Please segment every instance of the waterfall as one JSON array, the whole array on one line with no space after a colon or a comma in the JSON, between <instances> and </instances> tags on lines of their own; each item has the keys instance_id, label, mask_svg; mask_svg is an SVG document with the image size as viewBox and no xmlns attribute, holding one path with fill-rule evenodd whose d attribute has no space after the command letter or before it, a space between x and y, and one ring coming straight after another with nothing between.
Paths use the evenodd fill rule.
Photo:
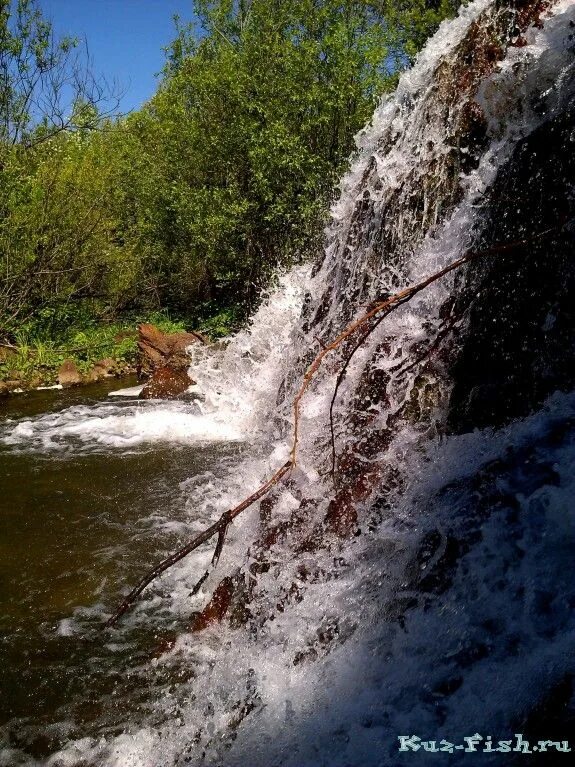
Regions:
<instances>
[{"instance_id":1,"label":"waterfall","mask_svg":"<svg viewBox=\"0 0 575 767\"><path fill-rule=\"evenodd\" d=\"M330 447L329 410L340 357L336 352L307 393L302 406L298 466L261 511L252 508L232 526L218 567L195 597L189 593L212 557L209 545L162 577L162 602L183 619L202 609L223 577L235 578L236 591L228 619L199 633L181 633L172 648L152 663L193 668L193 679L167 687L140 722L127 722L122 735L76 741L47 761L50 767L83 763L137 767L194 764L261 767L398 765L397 736L413 734L454 740L478 731L505 739L543 692L560 682L573 647L569 546L573 536L573 463L575 459L575 399L571 393L555 393L535 412L496 429L459 433L448 425L454 366L471 326L470 314L457 310L458 301L484 288L480 271L456 272L428 288L378 326L353 357L334 407L338 481L334 490L329 470ZM312 268L300 267L281 277L246 329L217 352L195 351L191 372L205 398L194 405L125 410L68 411L12 425L1 438L24 448L59 449L79 434L84 444L112 445L124 435L177 441L233 438L248 445L217 482L200 475L188 482L190 530L197 530L249 495L288 458L293 425L291 403L307 366L320 349L377 300L413 284L488 241L492 190L523 140L573 106L575 94L574 0L557 0L538 18L535 5L473 0L439 30L357 138L357 151L331 212L323 256ZM143 601L129 621L141 621L150 605ZM326 521L335 520L336 542L325 534ZM522 472L526 461L536 467L528 482ZM170 428L152 428L169 418ZM483 762L498 765L496 754Z\"/></svg>"}]
</instances>

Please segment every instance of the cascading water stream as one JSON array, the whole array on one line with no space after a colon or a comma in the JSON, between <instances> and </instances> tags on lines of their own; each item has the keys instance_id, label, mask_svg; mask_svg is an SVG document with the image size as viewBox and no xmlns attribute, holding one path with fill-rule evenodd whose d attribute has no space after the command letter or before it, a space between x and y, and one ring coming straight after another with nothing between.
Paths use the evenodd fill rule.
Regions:
<instances>
[{"instance_id":1,"label":"cascading water stream","mask_svg":"<svg viewBox=\"0 0 575 767\"><path fill-rule=\"evenodd\" d=\"M0 442L19 450L40 451L85 451L135 448L161 442L188 444L236 440L241 441L255 439L275 401L275 392L280 384L284 350L288 344L291 331L300 314L303 291L308 270L301 267L278 279L278 286L263 303L262 308L247 330L236 335L222 351L195 349L191 372L202 396L193 402L159 403L128 399L126 403L107 403L96 407L76 406L37 418L5 423L0 432Z\"/></svg>"},{"instance_id":2,"label":"cascading water stream","mask_svg":"<svg viewBox=\"0 0 575 767\"><path fill-rule=\"evenodd\" d=\"M381 324L354 356L336 404L336 436L342 489L376 476L360 500L366 510L361 536L334 546L306 548L300 539L279 541L263 564L254 543L262 531L254 509L232 526L218 569L196 597L189 592L212 556L208 547L162 576L162 595L139 605L131 621L139 621L159 602L184 619L203 606L221 577L240 571L253 581L245 615L196 635L181 633L172 649L151 665L178 664L193 671L193 679L166 687L139 721L126 721L124 734L108 739L84 738L48 759L50 767L86 764L132 767L196 764L259 767L323 765L396 765L396 736L414 732L414 709L422 735L439 733L456 738L490 726L503 738L523 707L533 704L533 678L542 690L556 682L572 644L573 620L565 606L574 594L565 572L572 517L575 406L572 395L555 395L540 412L501 430L446 437L444 420L451 389L449 365L429 353L438 338L452 350L469 325L467 316L452 314L451 296L464 292L466 275L458 273L432 286ZM375 301L433 273L483 241L490 190L520 141L572 104L575 91L574 2L554 2L540 23L509 33L519 23L505 3L476 0L443 25L358 139L358 153L332 212L324 257L313 272L299 267L282 278L276 292L262 304L249 329L216 354L198 351L190 372L206 398L200 404L68 411L9 425L1 439L16 449L51 450L82 443L84 450L164 439L185 442L239 439L253 444L217 481L202 474L187 481L189 531L198 530L252 492L287 459L292 427L290 406L304 370L319 348ZM326 467L329 449L329 409L336 369L328 366L303 401L298 468L276 493L270 512L272 523L288 525L303 502L313 511L303 524L304 532L323 522L334 492ZM522 604L512 597L533 581L560 595L547 613L538 609L538 591ZM520 467L526 460L536 466L533 483L526 483ZM499 687L485 699L485 678L497 678ZM495 625L488 648L481 626ZM477 497L487 498L497 512L490 515ZM362 442L365 434L376 434L368 452Z\"/></svg>"}]
</instances>

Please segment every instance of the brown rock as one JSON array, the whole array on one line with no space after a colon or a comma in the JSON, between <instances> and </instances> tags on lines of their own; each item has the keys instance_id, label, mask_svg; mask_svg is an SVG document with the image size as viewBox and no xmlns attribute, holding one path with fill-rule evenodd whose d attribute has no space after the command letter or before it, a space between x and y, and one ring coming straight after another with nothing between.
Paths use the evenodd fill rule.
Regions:
<instances>
[{"instance_id":1,"label":"brown rock","mask_svg":"<svg viewBox=\"0 0 575 767\"><path fill-rule=\"evenodd\" d=\"M189 386L195 383L184 370L175 370L168 366L164 366L154 371L149 381L146 383L139 396L143 399L173 399L183 394Z\"/></svg>"},{"instance_id":2,"label":"brown rock","mask_svg":"<svg viewBox=\"0 0 575 767\"><path fill-rule=\"evenodd\" d=\"M117 366L116 361L112 358L105 358L100 360L95 363L95 367L103 368L107 374L114 374L116 370Z\"/></svg>"},{"instance_id":3,"label":"brown rock","mask_svg":"<svg viewBox=\"0 0 575 767\"><path fill-rule=\"evenodd\" d=\"M169 348L169 353L168 362L170 366L175 369L187 369L190 364L190 359L186 349L197 342L204 343L198 335L194 333L184 332L179 332L166 336Z\"/></svg>"},{"instance_id":4,"label":"brown rock","mask_svg":"<svg viewBox=\"0 0 575 767\"><path fill-rule=\"evenodd\" d=\"M202 631L211 625L221 621L227 613L232 601L234 593L234 579L226 575L216 588L209 602L201 612L196 613L192 616L191 631L196 632Z\"/></svg>"},{"instance_id":5,"label":"brown rock","mask_svg":"<svg viewBox=\"0 0 575 767\"><path fill-rule=\"evenodd\" d=\"M206 343L206 339L198 333L190 332L179 332L170 334L164 333L152 324L141 324L138 329L138 377L145 377L151 375L154 370L167 366L174 370L184 371L189 367L190 361L186 351L187 347L195 343Z\"/></svg>"},{"instance_id":6,"label":"brown rock","mask_svg":"<svg viewBox=\"0 0 575 767\"><path fill-rule=\"evenodd\" d=\"M150 374L155 368L162 367L165 363L169 353L169 349L165 339L166 337L157 327L151 324L143 324L138 327L138 354L139 358L138 363L143 374Z\"/></svg>"},{"instance_id":7,"label":"brown rock","mask_svg":"<svg viewBox=\"0 0 575 767\"><path fill-rule=\"evenodd\" d=\"M88 381L98 381L113 375L117 372L117 363L111 358L105 358L95 363L88 375Z\"/></svg>"},{"instance_id":8,"label":"brown rock","mask_svg":"<svg viewBox=\"0 0 575 767\"><path fill-rule=\"evenodd\" d=\"M16 355L17 351L16 349L10 346L4 346L0 345L0 362L4 363L10 360L10 358Z\"/></svg>"},{"instance_id":9,"label":"brown rock","mask_svg":"<svg viewBox=\"0 0 575 767\"><path fill-rule=\"evenodd\" d=\"M82 383L82 377L75 364L72 360L65 360L62 364L58 372L58 383L65 387L64 388Z\"/></svg>"},{"instance_id":10,"label":"brown rock","mask_svg":"<svg viewBox=\"0 0 575 767\"><path fill-rule=\"evenodd\" d=\"M105 370L97 365L94 365L92 369L88 373L86 377L89 382L97 382L108 376Z\"/></svg>"},{"instance_id":11,"label":"brown rock","mask_svg":"<svg viewBox=\"0 0 575 767\"><path fill-rule=\"evenodd\" d=\"M348 538L357 527L358 517L356 507L352 498L352 494L349 489L345 490L337 494L335 498L330 501L325 518L327 528L341 538Z\"/></svg>"}]
</instances>

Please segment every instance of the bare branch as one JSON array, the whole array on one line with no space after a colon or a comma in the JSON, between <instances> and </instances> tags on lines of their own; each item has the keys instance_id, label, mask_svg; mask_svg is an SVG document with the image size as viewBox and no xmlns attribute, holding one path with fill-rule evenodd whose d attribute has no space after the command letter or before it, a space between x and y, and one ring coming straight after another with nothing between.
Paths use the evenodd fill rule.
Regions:
<instances>
[{"instance_id":1,"label":"bare branch","mask_svg":"<svg viewBox=\"0 0 575 767\"><path fill-rule=\"evenodd\" d=\"M292 461L287 461L268 481L236 507L227 511L213 524L183 547L154 567L150 572L146 574L135 588L131 591L111 618L106 622L105 627L113 626L122 615L126 612L146 586L161 574L178 562L201 545L212 538L216 534L226 530L231 522L243 511L248 508L261 498L284 476L292 469Z\"/></svg>"},{"instance_id":2,"label":"bare branch","mask_svg":"<svg viewBox=\"0 0 575 767\"><path fill-rule=\"evenodd\" d=\"M346 327L333 341L322 348L304 373L302 383L293 400L293 434L289 460L284 463L260 488L234 508L224 512L218 520L184 546L158 564L144 576L135 588L131 591L108 621L104 624L104 628L113 626L130 607L146 587L160 575L218 533L218 540L211 564L218 561L223 546L225 534L231 522L243 511L265 496L275 485L297 465L297 455L299 440L300 416L301 401L327 355L338 348L358 331L363 330L359 342L354 344L350 353L344 363L344 374L354 354L385 317L435 282L466 264L479 259L513 250L545 236L561 227L552 227L528 239L503 244L481 251L469 252L415 285L410 286L378 303L373 308ZM200 580L192 592L196 593L207 578L210 570ZM341 383L343 377L340 371L337 381ZM331 403L337 394L338 383L336 383L336 391ZM370 323L373 318L377 318L376 322Z\"/></svg>"}]
</instances>

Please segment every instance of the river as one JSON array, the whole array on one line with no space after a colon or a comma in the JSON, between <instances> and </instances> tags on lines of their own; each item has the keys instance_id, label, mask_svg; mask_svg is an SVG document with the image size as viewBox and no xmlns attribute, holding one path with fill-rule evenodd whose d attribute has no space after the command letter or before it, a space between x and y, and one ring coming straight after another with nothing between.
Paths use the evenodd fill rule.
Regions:
<instances>
[{"instance_id":1,"label":"river","mask_svg":"<svg viewBox=\"0 0 575 767\"><path fill-rule=\"evenodd\" d=\"M198 442L191 445L143 440L122 446L120 429L115 444L83 440L69 434L58 443L57 426L46 436L51 417L63 429L69 412L79 423L113 417L135 417L136 412L150 420L158 406L154 403L106 400L109 391L134 382L113 380L76 389L32 392L1 401L0 450L0 674L1 678L0 723L7 745L42 759L66 741L98 730L113 733L130 708L145 706L154 682L142 680L141 666L156 653L179 622L164 615L160 629L152 611L146 622L131 624L111 635L101 631L102 618L118 601L123 589L190 535L184 483L240 451L237 443ZM43 439L14 439L6 445L6 435L44 421ZM173 409L182 416L185 409L178 402Z\"/></svg>"}]
</instances>

